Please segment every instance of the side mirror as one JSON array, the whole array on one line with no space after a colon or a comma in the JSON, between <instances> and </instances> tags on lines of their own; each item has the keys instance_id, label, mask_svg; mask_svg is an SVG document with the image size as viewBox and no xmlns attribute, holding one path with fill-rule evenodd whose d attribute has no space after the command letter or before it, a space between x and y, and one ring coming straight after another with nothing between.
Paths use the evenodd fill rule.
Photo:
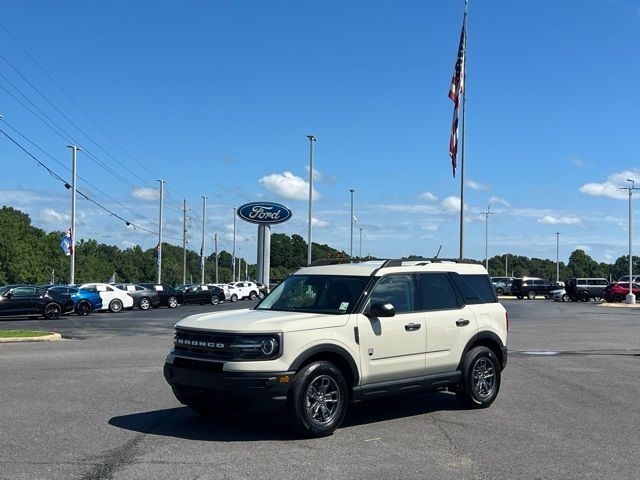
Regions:
<instances>
[{"instance_id":1,"label":"side mirror","mask_svg":"<svg viewBox=\"0 0 640 480\"><path fill-rule=\"evenodd\" d=\"M6 293L5 296L5 297L10 299L11 298L13 297L13 292L10 291Z\"/></svg>"},{"instance_id":2,"label":"side mirror","mask_svg":"<svg viewBox=\"0 0 640 480\"><path fill-rule=\"evenodd\" d=\"M368 312L365 312L365 316L370 317L391 317L395 316L395 307L391 303L387 302L377 302L372 304Z\"/></svg>"}]
</instances>

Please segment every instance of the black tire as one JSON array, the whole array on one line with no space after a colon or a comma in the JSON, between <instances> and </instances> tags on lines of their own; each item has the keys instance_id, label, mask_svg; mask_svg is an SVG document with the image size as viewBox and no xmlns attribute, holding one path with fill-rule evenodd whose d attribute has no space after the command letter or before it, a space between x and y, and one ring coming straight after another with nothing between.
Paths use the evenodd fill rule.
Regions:
<instances>
[{"instance_id":1,"label":"black tire","mask_svg":"<svg viewBox=\"0 0 640 480\"><path fill-rule=\"evenodd\" d=\"M251 300L255 300L257 297L257 293L255 291L251 291L249 295L249 299Z\"/></svg>"},{"instance_id":2,"label":"black tire","mask_svg":"<svg viewBox=\"0 0 640 480\"><path fill-rule=\"evenodd\" d=\"M462 364L462 377L461 382L456 390L456 394L458 398L466 407L475 409L486 408L494 401L500 388L501 370L496 354L488 348L483 346L479 346L474 348L465 354Z\"/></svg>"},{"instance_id":3,"label":"black tire","mask_svg":"<svg viewBox=\"0 0 640 480\"><path fill-rule=\"evenodd\" d=\"M613 298L613 302L618 303L622 302L623 301L623 297L620 295L615 295Z\"/></svg>"},{"instance_id":4,"label":"black tire","mask_svg":"<svg viewBox=\"0 0 640 480\"><path fill-rule=\"evenodd\" d=\"M236 294L232 294L230 299L232 303L233 302L235 302L239 299L238 298Z\"/></svg>"},{"instance_id":5,"label":"black tire","mask_svg":"<svg viewBox=\"0 0 640 480\"><path fill-rule=\"evenodd\" d=\"M88 315L92 312L93 308L92 304L89 301L85 300L81 300L76 306L75 310L78 315L82 316L86 316Z\"/></svg>"},{"instance_id":6,"label":"black tire","mask_svg":"<svg viewBox=\"0 0 640 480\"><path fill-rule=\"evenodd\" d=\"M211 304L214 305L215 305L219 303L219 299L217 295L212 295L211 298Z\"/></svg>"},{"instance_id":7,"label":"black tire","mask_svg":"<svg viewBox=\"0 0 640 480\"><path fill-rule=\"evenodd\" d=\"M536 292L533 290L529 290L527 293L527 298L530 300L534 300L536 296Z\"/></svg>"},{"instance_id":8,"label":"black tire","mask_svg":"<svg viewBox=\"0 0 640 480\"><path fill-rule=\"evenodd\" d=\"M149 298L145 297L141 298L138 304L138 308L141 310L148 310L151 306L151 302Z\"/></svg>"},{"instance_id":9,"label":"black tire","mask_svg":"<svg viewBox=\"0 0 640 480\"><path fill-rule=\"evenodd\" d=\"M60 305L54 302L51 302L44 306L43 315L45 319L52 320L58 319L62 313L62 309Z\"/></svg>"},{"instance_id":10,"label":"black tire","mask_svg":"<svg viewBox=\"0 0 640 480\"><path fill-rule=\"evenodd\" d=\"M496 290L496 294L499 296L503 295L504 293L504 289L502 288L497 288Z\"/></svg>"},{"instance_id":11,"label":"black tire","mask_svg":"<svg viewBox=\"0 0 640 480\"><path fill-rule=\"evenodd\" d=\"M198 398L181 392L174 388L173 392L177 400L184 405L188 407L196 413L205 417L209 417L220 416L224 411L223 407L221 404L210 402L202 398Z\"/></svg>"},{"instance_id":12,"label":"black tire","mask_svg":"<svg viewBox=\"0 0 640 480\"><path fill-rule=\"evenodd\" d=\"M579 296L579 300L582 302L589 302L590 300L590 295L588 292L584 291L582 292L581 292Z\"/></svg>"},{"instance_id":13,"label":"black tire","mask_svg":"<svg viewBox=\"0 0 640 480\"><path fill-rule=\"evenodd\" d=\"M289 428L296 434L307 437L321 437L331 435L341 424L347 411L348 389L346 381L342 373L334 364L324 361L319 361L307 365L294 376L289 391L286 415Z\"/></svg>"},{"instance_id":14,"label":"black tire","mask_svg":"<svg viewBox=\"0 0 640 480\"><path fill-rule=\"evenodd\" d=\"M123 307L123 304L121 300L117 299L113 299L109 304L109 311L113 313L117 313L121 311Z\"/></svg>"},{"instance_id":15,"label":"black tire","mask_svg":"<svg viewBox=\"0 0 640 480\"><path fill-rule=\"evenodd\" d=\"M176 308L178 305L178 301L176 297L174 296L170 296L167 301L168 308Z\"/></svg>"}]
</instances>

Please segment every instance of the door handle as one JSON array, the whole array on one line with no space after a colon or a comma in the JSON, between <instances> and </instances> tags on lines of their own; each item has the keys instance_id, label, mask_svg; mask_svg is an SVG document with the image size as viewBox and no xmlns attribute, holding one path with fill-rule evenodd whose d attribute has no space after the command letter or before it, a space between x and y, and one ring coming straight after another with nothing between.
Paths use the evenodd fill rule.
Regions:
<instances>
[{"instance_id":1,"label":"door handle","mask_svg":"<svg viewBox=\"0 0 640 480\"><path fill-rule=\"evenodd\" d=\"M416 331L420 329L421 328L421 324L411 323L405 325L405 330L408 331Z\"/></svg>"},{"instance_id":2,"label":"door handle","mask_svg":"<svg viewBox=\"0 0 640 480\"><path fill-rule=\"evenodd\" d=\"M456 321L456 325L459 327L460 327L464 326L469 325L470 321L465 319L460 319Z\"/></svg>"}]
</instances>

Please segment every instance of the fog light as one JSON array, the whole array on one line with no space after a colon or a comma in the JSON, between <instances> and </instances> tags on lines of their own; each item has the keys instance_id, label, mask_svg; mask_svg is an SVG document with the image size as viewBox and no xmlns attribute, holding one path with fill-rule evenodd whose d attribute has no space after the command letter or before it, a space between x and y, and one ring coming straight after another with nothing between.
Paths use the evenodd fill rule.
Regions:
<instances>
[{"instance_id":1,"label":"fog light","mask_svg":"<svg viewBox=\"0 0 640 480\"><path fill-rule=\"evenodd\" d=\"M290 379L289 375L283 375L279 377L279 382L282 383L289 383Z\"/></svg>"}]
</instances>

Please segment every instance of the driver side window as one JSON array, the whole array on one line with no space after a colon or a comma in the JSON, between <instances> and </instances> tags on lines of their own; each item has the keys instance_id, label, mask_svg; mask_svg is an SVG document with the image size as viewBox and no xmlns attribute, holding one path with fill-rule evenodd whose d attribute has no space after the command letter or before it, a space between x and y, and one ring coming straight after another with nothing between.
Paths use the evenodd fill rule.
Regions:
<instances>
[{"instance_id":1,"label":"driver side window","mask_svg":"<svg viewBox=\"0 0 640 480\"><path fill-rule=\"evenodd\" d=\"M377 283L372 292L370 297L369 306L377 302L391 303L394 307L397 314L416 312L414 279L412 275L402 274L397 275L391 275L384 277Z\"/></svg>"}]
</instances>

